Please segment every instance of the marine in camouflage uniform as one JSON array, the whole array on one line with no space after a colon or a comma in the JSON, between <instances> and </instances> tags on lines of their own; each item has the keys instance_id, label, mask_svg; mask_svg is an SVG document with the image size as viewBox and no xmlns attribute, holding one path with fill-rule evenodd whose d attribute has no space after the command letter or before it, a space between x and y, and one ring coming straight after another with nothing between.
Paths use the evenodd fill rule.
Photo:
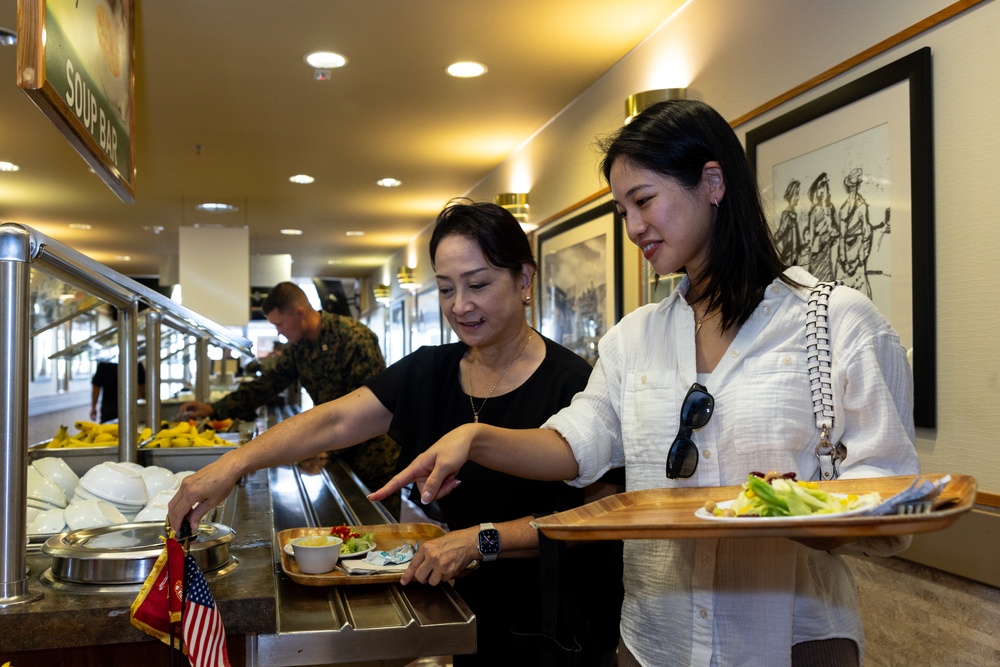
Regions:
<instances>
[{"instance_id":1,"label":"marine in camouflage uniform","mask_svg":"<svg viewBox=\"0 0 1000 667\"><path fill-rule=\"evenodd\" d=\"M211 404L216 418L254 419L256 408L273 400L287 387L298 380L316 404L336 399L360 387L365 380L386 368L376 334L354 319L322 311L318 340L314 341L303 338L285 345L283 351L259 378L244 383L234 392ZM379 489L393 476L400 448L389 436L381 436L336 452L371 490ZM383 503L395 516L399 516L399 500L397 495L393 501Z\"/></svg>"}]
</instances>

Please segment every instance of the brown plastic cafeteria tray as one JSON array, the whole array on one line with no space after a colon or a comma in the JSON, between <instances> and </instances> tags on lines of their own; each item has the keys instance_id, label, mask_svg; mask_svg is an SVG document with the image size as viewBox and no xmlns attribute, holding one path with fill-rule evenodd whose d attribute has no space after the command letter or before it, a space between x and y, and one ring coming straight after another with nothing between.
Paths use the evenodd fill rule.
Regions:
<instances>
[{"instance_id":1,"label":"brown plastic cafeteria tray","mask_svg":"<svg viewBox=\"0 0 1000 667\"><path fill-rule=\"evenodd\" d=\"M396 583L400 578L402 573L394 573L359 575L349 575L339 567L328 573L318 574L305 574L300 571L293 557L287 554L284 546L296 538L311 535L329 534L332 527L313 527L281 530L276 536L280 549L282 569L294 582L309 586L323 586ZM351 526L352 532L362 533L373 532L378 551L388 551L400 545L405 541L421 543L444 535L444 530L437 525L422 523L403 523L361 526Z\"/></svg>"},{"instance_id":2,"label":"brown plastic cafeteria tray","mask_svg":"<svg viewBox=\"0 0 1000 667\"><path fill-rule=\"evenodd\" d=\"M881 516L847 516L797 517L758 519L748 517L729 521L716 521L694 515L709 499L718 502L735 499L741 490L741 486L652 489L621 493L571 510L536 519L532 524L550 538L564 540L647 539L743 537L858 537L900 535L936 531L947 527L975 504L976 480L973 476L953 474L932 511L924 514ZM879 492L884 500L906 488L915 478L909 475L877 478L845 479L818 483L821 489L835 493L858 493ZM935 480L943 476L935 474L920 476Z\"/></svg>"}]
</instances>

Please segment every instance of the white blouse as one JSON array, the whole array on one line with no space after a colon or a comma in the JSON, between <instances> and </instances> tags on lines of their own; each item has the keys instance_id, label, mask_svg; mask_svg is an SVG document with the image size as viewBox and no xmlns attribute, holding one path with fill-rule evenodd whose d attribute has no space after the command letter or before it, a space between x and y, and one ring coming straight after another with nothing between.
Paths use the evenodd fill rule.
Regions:
<instances>
[{"instance_id":1,"label":"white blouse","mask_svg":"<svg viewBox=\"0 0 1000 667\"><path fill-rule=\"evenodd\" d=\"M723 357L703 383L716 400L711 421L691 436L701 452L697 471L690 479L670 480L665 477L665 455L678 429L680 403L696 379L693 311L683 298L689 284L686 278L669 298L633 311L603 337L599 346L600 357L586 389L544 425L557 431L571 444L581 474L569 483L585 487L611 468L625 465L627 489L741 485L750 471L795 471L800 479L816 478L818 467L815 449L819 437L812 408L805 344L807 291L774 281ZM788 665L794 643L836 637L851 638L864 646L855 588L850 570L838 555L810 549L784 538L743 538L735 539L633 540L625 541L625 599L622 612L622 637L642 665ZM869 299L853 289L838 286L829 300L835 418L832 439L847 445L848 457L841 465L841 478L912 474L920 470L914 442L911 370L897 335ZM906 539L881 538L857 543L837 552L888 555L906 547ZM816 279L798 267L786 274L800 284L815 285Z\"/></svg>"}]
</instances>

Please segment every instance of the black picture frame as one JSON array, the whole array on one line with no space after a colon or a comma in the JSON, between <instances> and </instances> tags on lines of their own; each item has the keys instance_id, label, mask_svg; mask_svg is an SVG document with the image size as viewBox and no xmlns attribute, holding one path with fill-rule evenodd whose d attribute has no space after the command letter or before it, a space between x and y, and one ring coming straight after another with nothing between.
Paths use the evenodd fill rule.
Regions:
<instances>
[{"instance_id":1,"label":"black picture frame","mask_svg":"<svg viewBox=\"0 0 1000 667\"><path fill-rule=\"evenodd\" d=\"M874 273L866 258L863 279L856 263L853 278L869 284L869 294L899 333L911 354L914 382L914 422L917 427L936 428L936 336L934 218L932 71L930 47L924 47L753 129L746 133L746 149L750 165L755 169L766 203L774 202L771 224L777 230L779 205L795 213L793 198L797 195L790 176L798 164L821 165L812 155L821 155L832 164L842 165L858 156L846 150L862 139L862 134L850 134L848 117L852 114L861 118L860 122L874 132L888 134L887 149L894 156L908 153L908 159L893 160L894 173L908 175L887 180L883 222L883 237L896 230L889 247L905 249L892 259L892 270ZM782 153L795 155L795 143L809 132L820 147L811 151L807 145L789 161L774 157ZM876 276L896 298L880 302L868 276ZM858 167L841 176L849 201L852 196L848 182L859 193ZM856 207L847 209L848 216L857 229ZM879 141L872 141L868 149L874 157ZM839 180L831 172L826 192L833 190L829 183ZM773 175L780 169L787 175L778 180ZM778 188L784 183L781 196L785 203L779 204ZM845 158L829 153L839 147ZM833 272L852 263L845 260ZM780 247L784 242L784 234L778 233ZM804 251L805 243L796 246Z\"/></svg>"},{"instance_id":2,"label":"black picture frame","mask_svg":"<svg viewBox=\"0 0 1000 667\"><path fill-rule=\"evenodd\" d=\"M597 360L597 341L622 317L623 295L622 223L613 202L609 200L582 212L569 214L564 219L554 221L537 232L538 246L538 274L539 296L536 316L539 330L542 334L572 350L593 364ZM578 281L591 282L592 286L579 289ZM586 316L585 310L593 316L586 318L587 326L580 326L579 322ZM559 263L566 265L560 270ZM604 259L595 260L598 255Z\"/></svg>"}]
</instances>

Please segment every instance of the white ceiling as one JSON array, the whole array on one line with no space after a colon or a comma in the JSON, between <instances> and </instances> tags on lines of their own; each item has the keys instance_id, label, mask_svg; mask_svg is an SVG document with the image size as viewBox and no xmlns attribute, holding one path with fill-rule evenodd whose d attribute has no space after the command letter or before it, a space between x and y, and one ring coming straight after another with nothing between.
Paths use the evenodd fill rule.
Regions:
<instances>
[{"instance_id":1,"label":"white ceiling","mask_svg":"<svg viewBox=\"0 0 1000 667\"><path fill-rule=\"evenodd\" d=\"M292 254L295 276L366 276L428 224L448 199L465 193L681 6L681 0L136 0L136 203L121 202L16 85L16 48L0 46L0 160L19 164L21 171L0 174L0 220L27 224L130 276L158 274L162 256L177 253L177 228L200 223L249 227L251 254ZM313 49L344 53L349 63L324 82L316 81L302 56ZM443 72L455 60L478 60L490 68L480 79L454 79ZM239 213L225 215L197 213L195 203L218 200L239 206ZM0 27L16 28L16 0L0 0ZM311 186L292 185L287 178L303 172L317 178ZM401 188L382 189L374 182L388 175L404 181ZM279 228L304 229L299 237L280 236ZM93 225L86 233L67 227L71 221ZM345 237L347 230L364 230L364 237Z\"/></svg>"}]
</instances>

